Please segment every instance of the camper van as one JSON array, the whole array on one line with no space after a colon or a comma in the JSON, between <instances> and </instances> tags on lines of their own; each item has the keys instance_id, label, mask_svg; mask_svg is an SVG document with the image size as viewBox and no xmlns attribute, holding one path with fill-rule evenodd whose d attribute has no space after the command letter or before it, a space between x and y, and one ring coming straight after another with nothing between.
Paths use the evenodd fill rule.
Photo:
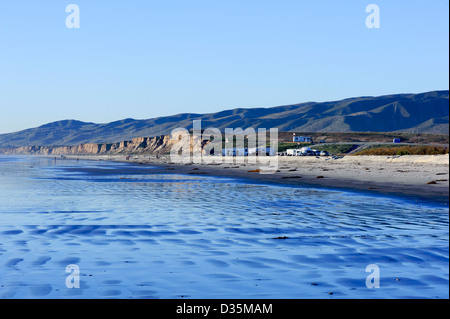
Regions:
<instances>
[{"instance_id":1,"label":"camper van","mask_svg":"<svg viewBox=\"0 0 450 319\"><path fill-rule=\"evenodd\" d=\"M287 156L301 156L301 150L299 149L288 149L286 152Z\"/></svg>"}]
</instances>

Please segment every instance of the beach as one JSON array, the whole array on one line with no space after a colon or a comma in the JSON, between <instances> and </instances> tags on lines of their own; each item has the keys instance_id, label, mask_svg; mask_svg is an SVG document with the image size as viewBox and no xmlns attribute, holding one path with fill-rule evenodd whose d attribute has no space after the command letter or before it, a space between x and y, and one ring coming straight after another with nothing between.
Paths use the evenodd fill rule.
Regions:
<instances>
[{"instance_id":1,"label":"beach","mask_svg":"<svg viewBox=\"0 0 450 319\"><path fill-rule=\"evenodd\" d=\"M260 178L278 178L247 172L253 167L231 168L211 166L173 165L160 158L160 165L141 163L145 158L116 159L94 158L88 160L31 156L7 157L0 157L0 298L88 298L165 299L294 298L342 299L347 298L448 298L448 207L441 203L358 191L341 190L330 187L281 184ZM380 289L371 289L367 284L367 266L380 268ZM76 266L79 271L79 288L66 284ZM282 164L298 160L287 158ZM299 172L282 173L288 177ZM251 175L252 179L239 177Z\"/></svg>"},{"instance_id":2,"label":"beach","mask_svg":"<svg viewBox=\"0 0 450 319\"><path fill-rule=\"evenodd\" d=\"M159 156L139 155L131 156L127 161L125 155L90 156L67 156L68 159L78 159L129 162L155 166L158 173L171 173L246 178L254 181L303 186L312 186L360 191L377 194L409 196L419 199L427 199L444 203L448 203L449 193L449 155L441 155L379 156L312 157L278 157L278 170L272 174L262 174L256 171L261 167L257 164L248 163L246 158L234 158L232 162L225 162L217 164L177 164L172 162L169 156Z\"/></svg>"}]
</instances>

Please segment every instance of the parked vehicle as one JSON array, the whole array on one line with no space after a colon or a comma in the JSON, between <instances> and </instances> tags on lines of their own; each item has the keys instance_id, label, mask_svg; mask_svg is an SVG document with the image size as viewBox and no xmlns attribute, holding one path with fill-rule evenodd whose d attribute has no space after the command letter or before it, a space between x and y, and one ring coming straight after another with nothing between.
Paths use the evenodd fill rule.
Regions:
<instances>
[{"instance_id":1,"label":"parked vehicle","mask_svg":"<svg viewBox=\"0 0 450 319\"><path fill-rule=\"evenodd\" d=\"M289 149L286 151L287 155L288 156L301 156L301 150L299 149Z\"/></svg>"},{"instance_id":2,"label":"parked vehicle","mask_svg":"<svg viewBox=\"0 0 450 319\"><path fill-rule=\"evenodd\" d=\"M286 155L289 156L329 156L329 153L325 151L321 151L313 149L312 149L309 147L304 147L300 149L290 149L286 150Z\"/></svg>"},{"instance_id":3,"label":"parked vehicle","mask_svg":"<svg viewBox=\"0 0 450 319\"><path fill-rule=\"evenodd\" d=\"M305 150L301 152L301 156L313 156L316 154L311 150Z\"/></svg>"}]
</instances>

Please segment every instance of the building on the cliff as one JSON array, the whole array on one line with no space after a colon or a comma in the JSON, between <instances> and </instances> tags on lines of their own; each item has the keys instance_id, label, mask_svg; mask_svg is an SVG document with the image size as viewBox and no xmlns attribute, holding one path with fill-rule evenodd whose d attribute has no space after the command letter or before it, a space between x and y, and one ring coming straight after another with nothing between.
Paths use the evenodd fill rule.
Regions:
<instances>
[{"instance_id":1,"label":"building on the cliff","mask_svg":"<svg viewBox=\"0 0 450 319\"><path fill-rule=\"evenodd\" d=\"M293 138L293 142L304 143L312 143L312 139L311 137L297 136L294 135Z\"/></svg>"}]
</instances>

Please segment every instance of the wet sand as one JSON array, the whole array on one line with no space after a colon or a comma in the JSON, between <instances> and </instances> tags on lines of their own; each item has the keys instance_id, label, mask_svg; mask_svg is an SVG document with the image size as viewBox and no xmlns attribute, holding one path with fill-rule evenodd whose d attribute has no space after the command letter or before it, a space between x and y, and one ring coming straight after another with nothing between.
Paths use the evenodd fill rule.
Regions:
<instances>
[{"instance_id":1,"label":"wet sand","mask_svg":"<svg viewBox=\"0 0 450 319\"><path fill-rule=\"evenodd\" d=\"M233 163L228 162L217 164L173 164L169 156L156 158L155 156L143 155L133 156L127 161L125 155L114 155L112 156L67 156L67 158L75 158L91 160L101 160L140 163L144 165L151 165L159 168L154 172L196 175L208 175L226 177L245 178L258 182L333 188L366 192L394 196L399 195L440 202L448 204L449 198L449 155L423 156L348 156L340 158L332 157L278 157L278 170L273 174L262 174L256 171L260 168L259 164L246 163L246 159L235 158ZM245 163L238 163L241 159Z\"/></svg>"},{"instance_id":2,"label":"wet sand","mask_svg":"<svg viewBox=\"0 0 450 319\"><path fill-rule=\"evenodd\" d=\"M302 180L247 172L252 168L237 165L211 166L175 165L161 162L156 169L143 163L127 165L112 161L68 161L33 157L8 165L5 161L0 172L0 197L1 209L0 230L0 298L117 298L136 299L140 298L189 299L241 298L245 299L298 298L340 299L347 298L448 298L448 207L393 198L309 187L283 187L265 182L257 183L262 178L277 178L282 182ZM368 289L366 285L366 267L373 264L381 268L381 289ZM77 265L80 270L80 289L66 287L68 265ZM221 172L228 177L240 172L242 176L251 175L255 183L240 179L213 177ZM279 166L285 177L294 177L299 173ZM283 164L299 160L287 158ZM307 167L305 158L302 167Z\"/></svg>"}]
</instances>

